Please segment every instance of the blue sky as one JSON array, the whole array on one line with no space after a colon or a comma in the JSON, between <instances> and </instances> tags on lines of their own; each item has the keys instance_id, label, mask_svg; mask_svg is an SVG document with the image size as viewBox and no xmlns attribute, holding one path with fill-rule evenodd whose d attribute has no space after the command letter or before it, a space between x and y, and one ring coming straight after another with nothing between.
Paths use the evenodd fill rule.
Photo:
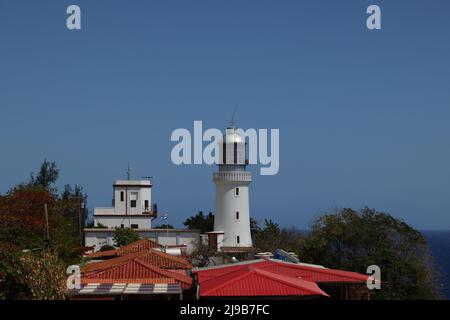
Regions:
<instances>
[{"instance_id":1,"label":"blue sky","mask_svg":"<svg viewBox=\"0 0 450 320\"><path fill-rule=\"evenodd\" d=\"M135 177L154 175L153 199L161 210L169 212L171 223L181 227L182 220L200 210L214 210L213 166L174 166L170 159L170 133L177 128L192 128L194 120L203 120L204 127L225 128L238 102L237 122L244 128L280 128L280 173L275 176L258 176L259 167L249 168L255 173L251 191L251 215L260 220L269 216L283 225L306 228L315 216L335 207L371 207L389 212L418 228L450 229L450 41L450 1L321 1L211 0L173 1L40 1L0 0L0 193L6 192L10 186L26 180L44 158L56 161L61 170L60 187L67 183L82 185L88 194L90 207L110 205L113 179L125 177L127 162L132 161ZM65 25L66 7L74 2L82 9L82 31L68 31ZM370 31L365 27L366 7L376 3L382 8L382 31Z\"/></svg>"}]
</instances>

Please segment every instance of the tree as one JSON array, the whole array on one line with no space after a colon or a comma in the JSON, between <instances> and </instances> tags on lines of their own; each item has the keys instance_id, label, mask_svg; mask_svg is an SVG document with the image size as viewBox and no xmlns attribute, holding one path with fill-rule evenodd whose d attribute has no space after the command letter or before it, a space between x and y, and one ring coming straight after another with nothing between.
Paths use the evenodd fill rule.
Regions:
<instances>
[{"instance_id":1,"label":"tree","mask_svg":"<svg viewBox=\"0 0 450 320\"><path fill-rule=\"evenodd\" d=\"M39 173L35 178L32 172L30 179L30 184L37 187L41 187L46 190L57 190L53 188L53 186L59 176L59 170L55 162L50 162L46 160L41 164Z\"/></svg>"},{"instance_id":2,"label":"tree","mask_svg":"<svg viewBox=\"0 0 450 320\"><path fill-rule=\"evenodd\" d=\"M381 270L382 290L374 291L374 299L432 299L437 297L436 282L436 273L426 241L420 232L414 229L401 220L396 219L389 214L366 208L359 211L347 208L339 210L333 214L326 214L317 218L312 225L311 231L302 241L298 252L300 259L304 262L315 263L327 266L327 267L359 272L365 274L368 266L375 265L379 266Z\"/></svg>"},{"instance_id":3,"label":"tree","mask_svg":"<svg viewBox=\"0 0 450 320\"><path fill-rule=\"evenodd\" d=\"M283 249L287 251L297 251L299 241L301 241L300 232L294 228L280 228L278 224L271 219L264 219L264 227L260 228L255 220L251 220L251 229L253 241L254 245L258 250L268 252L273 252L277 249Z\"/></svg>"},{"instance_id":4,"label":"tree","mask_svg":"<svg viewBox=\"0 0 450 320\"><path fill-rule=\"evenodd\" d=\"M25 252L10 250L4 252L0 260L0 273L2 276L2 281L0 281L0 299L29 299L46 300L65 299L66 264L62 262L57 253L48 250L38 251L29 250Z\"/></svg>"},{"instance_id":5,"label":"tree","mask_svg":"<svg viewBox=\"0 0 450 320\"><path fill-rule=\"evenodd\" d=\"M36 294L30 293L30 285L20 281L25 280L18 276L18 273L33 267L33 263L42 263L37 266L45 265L47 257L53 263L66 266L80 263L83 249L80 245L78 215L79 201L75 201L69 196L69 188L59 197L54 186L60 170L54 164L46 161L41 166L41 171L35 179L33 175L29 183L23 183L13 187L4 195L0 195L0 298L22 298L36 297ZM44 204L47 204L48 220L48 227L50 238L50 253L44 249L47 225L44 213ZM76 187L72 193L81 192L82 187ZM44 289L48 292L42 294L52 293L49 297L53 296L52 289ZM23 251L30 253L24 256Z\"/></svg>"},{"instance_id":6,"label":"tree","mask_svg":"<svg viewBox=\"0 0 450 320\"><path fill-rule=\"evenodd\" d=\"M189 218L184 222L183 223L187 228L192 229L200 230L201 233L205 233L208 232L213 231L214 227L214 215L210 212L205 216L202 211L199 211L196 215Z\"/></svg>"},{"instance_id":7,"label":"tree","mask_svg":"<svg viewBox=\"0 0 450 320\"><path fill-rule=\"evenodd\" d=\"M134 230L130 228L124 228L116 227L115 229L115 233L113 239L116 247L120 247L131 243L139 240L139 234Z\"/></svg>"}]
</instances>

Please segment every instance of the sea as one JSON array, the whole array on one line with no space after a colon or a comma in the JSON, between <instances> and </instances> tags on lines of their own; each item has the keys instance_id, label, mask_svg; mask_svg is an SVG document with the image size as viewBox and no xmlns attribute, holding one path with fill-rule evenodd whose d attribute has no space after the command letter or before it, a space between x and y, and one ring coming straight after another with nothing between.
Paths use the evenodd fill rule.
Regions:
<instances>
[{"instance_id":1,"label":"sea","mask_svg":"<svg viewBox=\"0 0 450 320\"><path fill-rule=\"evenodd\" d=\"M450 300L450 230L422 230L421 232L427 240L429 245L430 250L433 256L436 267L440 275L439 282L439 288L442 299Z\"/></svg>"}]
</instances>

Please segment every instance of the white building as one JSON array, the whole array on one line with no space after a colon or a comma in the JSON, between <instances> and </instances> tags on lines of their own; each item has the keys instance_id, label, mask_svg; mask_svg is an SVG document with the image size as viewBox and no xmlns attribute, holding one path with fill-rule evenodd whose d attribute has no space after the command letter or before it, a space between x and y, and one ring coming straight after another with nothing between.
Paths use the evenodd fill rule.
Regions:
<instances>
[{"instance_id":1,"label":"white building","mask_svg":"<svg viewBox=\"0 0 450 320\"><path fill-rule=\"evenodd\" d=\"M236 251L252 248L252 242L250 230L249 185L252 180L251 173L246 171L247 162L246 157L246 146L244 137L242 137L234 126L229 126L220 143L220 163L218 172L214 172L214 180L216 187L216 197L214 219L214 232L209 233L210 246L216 247L220 251L226 251L232 249Z\"/></svg>"},{"instance_id":2,"label":"white building","mask_svg":"<svg viewBox=\"0 0 450 320\"><path fill-rule=\"evenodd\" d=\"M168 246L170 248L185 248L187 254L191 254L196 248L200 240L200 233L198 230L178 229L136 229L135 231L139 234L140 238L147 238L156 242L164 246ZM114 239L115 231L114 229L94 228L84 228L85 236L85 247L94 247L94 251L98 251L101 247L106 245L110 246L114 246Z\"/></svg>"},{"instance_id":3,"label":"white building","mask_svg":"<svg viewBox=\"0 0 450 320\"><path fill-rule=\"evenodd\" d=\"M94 226L104 226L108 228L125 227L135 229L151 229L152 225L152 220L157 217L157 213L151 202L151 192L152 184L150 180L116 180L113 185L113 207L98 207L94 208Z\"/></svg>"},{"instance_id":4,"label":"white building","mask_svg":"<svg viewBox=\"0 0 450 320\"><path fill-rule=\"evenodd\" d=\"M148 238L162 245L170 247L183 247L188 253L192 253L200 241L200 232L197 230L175 229L152 229L152 221L157 218L157 212L156 205L152 205L151 196L152 182L149 179L145 180L116 180L113 185L113 207L94 207L94 227L84 229L86 247L93 247L93 251L98 251L104 245L114 246L115 227L130 228L135 230L141 238Z\"/></svg>"}]
</instances>

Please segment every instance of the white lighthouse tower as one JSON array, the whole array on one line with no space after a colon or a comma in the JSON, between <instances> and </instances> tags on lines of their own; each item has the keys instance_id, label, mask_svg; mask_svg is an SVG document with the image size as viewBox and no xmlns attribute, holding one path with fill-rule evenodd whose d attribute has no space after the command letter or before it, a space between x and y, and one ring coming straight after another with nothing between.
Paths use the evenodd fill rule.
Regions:
<instances>
[{"instance_id":1,"label":"white lighthouse tower","mask_svg":"<svg viewBox=\"0 0 450 320\"><path fill-rule=\"evenodd\" d=\"M212 245L217 247L218 251L227 252L244 252L248 249L252 248L252 242L250 230L249 189L249 185L252 180L251 173L246 171L247 162L245 138L241 135L232 123L226 130L225 134L220 142L220 150L219 155L220 159L219 170L214 173L214 180L216 187L216 200L214 218L214 230L209 237L210 241L217 242Z\"/></svg>"}]
</instances>

